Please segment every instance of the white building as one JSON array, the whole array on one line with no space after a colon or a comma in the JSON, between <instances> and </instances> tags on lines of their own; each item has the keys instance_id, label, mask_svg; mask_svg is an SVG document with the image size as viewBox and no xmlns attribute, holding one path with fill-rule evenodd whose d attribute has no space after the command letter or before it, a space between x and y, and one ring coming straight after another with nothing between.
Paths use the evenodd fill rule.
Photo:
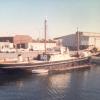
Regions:
<instances>
[{"instance_id":1,"label":"white building","mask_svg":"<svg viewBox=\"0 0 100 100\"><path fill-rule=\"evenodd\" d=\"M0 52L15 52L14 46L13 43L7 42L0 42Z\"/></svg>"},{"instance_id":2,"label":"white building","mask_svg":"<svg viewBox=\"0 0 100 100\"><path fill-rule=\"evenodd\" d=\"M30 43L26 43L24 47L26 48L23 48L17 49L17 51L23 51L36 50L42 50L43 52L44 48L44 43L42 42L28 42ZM0 42L0 52L16 52L16 50L14 47L14 43L6 42ZM56 42L48 42L47 41L46 46L47 49L56 47Z\"/></svg>"},{"instance_id":3,"label":"white building","mask_svg":"<svg viewBox=\"0 0 100 100\"><path fill-rule=\"evenodd\" d=\"M78 32L79 34L79 43L80 49L82 49L86 48L90 46L94 46L95 47L100 48L100 44L99 46L100 40L100 33L86 32ZM77 32L74 34L72 34L60 37L54 39L57 40L59 45L62 45L71 48L69 49L74 49L74 51L77 47L77 39L78 41L77 36Z\"/></svg>"},{"instance_id":4,"label":"white building","mask_svg":"<svg viewBox=\"0 0 100 100\"><path fill-rule=\"evenodd\" d=\"M100 33L86 32L81 32L80 35L80 45L83 46L93 46L99 48L100 48L100 44L99 46L100 40Z\"/></svg>"},{"instance_id":5,"label":"white building","mask_svg":"<svg viewBox=\"0 0 100 100\"><path fill-rule=\"evenodd\" d=\"M28 43L28 49L39 50L45 50L44 45L44 43L42 42L35 42L31 43ZM46 48L49 49L47 48L52 48L56 47L56 42L50 42L46 43Z\"/></svg>"},{"instance_id":6,"label":"white building","mask_svg":"<svg viewBox=\"0 0 100 100\"><path fill-rule=\"evenodd\" d=\"M10 49L10 52L13 48L14 49L18 51L22 51L37 50L44 50L44 40L33 40L32 37L31 37L27 35L16 35L12 37L6 36L8 37L0 37L0 51L7 52L9 52ZM47 50L49 48L57 47L56 46L56 42L50 39L48 39L46 45Z\"/></svg>"}]
</instances>

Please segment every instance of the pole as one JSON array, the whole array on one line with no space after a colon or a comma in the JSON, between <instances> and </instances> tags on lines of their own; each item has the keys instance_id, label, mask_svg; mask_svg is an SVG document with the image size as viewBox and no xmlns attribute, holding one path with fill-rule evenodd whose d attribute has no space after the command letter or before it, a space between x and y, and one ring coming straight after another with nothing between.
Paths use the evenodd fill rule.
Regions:
<instances>
[{"instance_id":1,"label":"pole","mask_svg":"<svg viewBox=\"0 0 100 100\"><path fill-rule=\"evenodd\" d=\"M79 49L80 51L79 44L80 40L79 39L79 32L77 27L77 33L76 31L77 35L77 53L79 57Z\"/></svg>"},{"instance_id":2,"label":"pole","mask_svg":"<svg viewBox=\"0 0 100 100\"><path fill-rule=\"evenodd\" d=\"M44 24L44 36L45 34L44 38L45 37L44 45L45 51L45 55L46 53L46 42L47 30L47 19L45 19Z\"/></svg>"}]
</instances>

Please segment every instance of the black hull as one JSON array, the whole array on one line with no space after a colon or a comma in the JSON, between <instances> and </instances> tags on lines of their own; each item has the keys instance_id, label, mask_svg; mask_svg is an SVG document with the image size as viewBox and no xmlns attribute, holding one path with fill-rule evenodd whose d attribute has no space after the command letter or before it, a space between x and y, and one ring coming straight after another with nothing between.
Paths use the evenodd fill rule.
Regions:
<instances>
[{"instance_id":1,"label":"black hull","mask_svg":"<svg viewBox=\"0 0 100 100\"><path fill-rule=\"evenodd\" d=\"M86 58L81 58L68 60L58 61L45 62L39 63L19 63L21 64L17 63L15 63L11 64L13 63L7 64L6 63L0 64L0 70L12 72L13 71L18 71L16 70L25 71L31 71L35 69L48 69L50 71L62 71L72 69L70 70L80 68L86 68L90 66L90 58L88 57L84 57Z\"/></svg>"}]
</instances>

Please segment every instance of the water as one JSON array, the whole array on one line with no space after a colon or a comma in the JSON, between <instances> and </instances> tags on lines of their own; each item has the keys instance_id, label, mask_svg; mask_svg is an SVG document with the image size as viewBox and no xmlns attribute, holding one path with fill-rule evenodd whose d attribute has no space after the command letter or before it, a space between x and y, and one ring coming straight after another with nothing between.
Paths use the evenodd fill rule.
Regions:
<instances>
[{"instance_id":1,"label":"water","mask_svg":"<svg viewBox=\"0 0 100 100\"><path fill-rule=\"evenodd\" d=\"M28 75L30 74L24 75L26 74L20 75L15 74L9 75L0 75L0 100L100 100L100 66L98 66L90 69L77 71L73 71L64 73L57 74L43 75L33 75L35 74Z\"/></svg>"}]
</instances>

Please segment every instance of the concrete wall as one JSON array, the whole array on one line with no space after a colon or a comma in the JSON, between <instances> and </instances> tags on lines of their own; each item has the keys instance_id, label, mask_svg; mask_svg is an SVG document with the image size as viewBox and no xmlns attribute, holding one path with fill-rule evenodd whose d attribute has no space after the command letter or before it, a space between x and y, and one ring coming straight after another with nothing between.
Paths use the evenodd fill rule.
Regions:
<instances>
[{"instance_id":1,"label":"concrete wall","mask_svg":"<svg viewBox=\"0 0 100 100\"><path fill-rule=\"evenodd\" d=\"M28 43L28 49L39 50L44 50L44 43ZM51 48L56 47L56 43L46 43L46 48Z\"/></svg>"},{"instance_id":2,"label":"concrete wall","mask_svg":"<svg viewBox=\"0 0 100 100\"><path fill-rule=\"evenodd\" d=\"M83 36L85 37L81 36L83 37L80 37L80 45L85 45L89 44L89 37Z\"/></svg>"},{"instance_id":3,"label":"concrete wall","mask_svg":"<svg viewBox=\"0 0 100 100\"><path fill-rule=\"evenodd\" d=\"M14 47L13 43L7 42L0 42L0 52L15 52L16 50L15 51Z\"/></svg>"},{"instance_id":4,"label":"concrete wall","mask_svg":"<svg viewBox=\"0 0 100 100\"><path fill-rule=\"evenodd\" d=\"M100 48L100 37L98 37L94 36L96 37L91 36L93 37L86 36L82 36L81 41L81 45L88 46L94 46L98 48Z\"/></svg>"},{"instance_id":5,"label":"concrete wall","mask_svg":"<svg viewBox=\"0 0 100 100\"><path fill-rule=\"evenodd\" d=\"M7 48L13 48L13 43L7 42L0 42L0 49Z\"/></svg>"}]
</instances>

